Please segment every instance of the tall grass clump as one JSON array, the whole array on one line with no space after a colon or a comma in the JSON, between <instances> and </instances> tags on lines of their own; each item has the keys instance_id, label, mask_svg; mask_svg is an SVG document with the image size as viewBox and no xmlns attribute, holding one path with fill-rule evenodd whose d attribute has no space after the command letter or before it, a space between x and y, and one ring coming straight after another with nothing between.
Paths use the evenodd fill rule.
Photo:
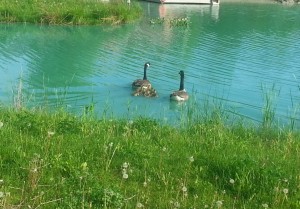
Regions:
<instances>
[{"instance_id":1,"label":"tall grass clump","mask_svg":"<svg viewBox=\"0 0 300 209\"><path fill-rule=\"evenodd\" d=\"M14 1L0 0L0 21L8 23L17 22L47 24L65 24L69 25L106 24L117 24L130 22L140 17L142 10L140 6L135 1L130 5L122 1L105 2L97 0L45 0L41 1L33 0L24 0Z\"/></svg>"},{"instance_id":2,"label":"tall grass clump","mask_svg":"<svg viewBox=\"0 0 300 209\"><path fill-rule=\"evenodd\" d=\"M300 156L300 136L298 131L279 131L270 128L271 134L267 137L255 126L245 126L241 123L228 125L218 116L222 115L215 112L210 119L192 122L181 128L163 124L153 119L138 117L131 120L107 118L98 119L87 114L80 117L61 111L50 113L43 109L30 110L23 107L19 109L0 107L0 208L167 208L274 208L279 209L300 208L300 178L299 174Z\"/></svg>"}]
</instances>

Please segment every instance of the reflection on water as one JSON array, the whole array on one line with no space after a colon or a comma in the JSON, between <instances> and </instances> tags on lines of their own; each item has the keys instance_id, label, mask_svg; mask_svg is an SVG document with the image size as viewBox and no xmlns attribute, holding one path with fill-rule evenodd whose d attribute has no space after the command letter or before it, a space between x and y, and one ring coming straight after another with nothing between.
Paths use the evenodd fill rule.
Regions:
<instances>
[{"instance_id":1,"label":"reflection on water","mask_svg":"<svg viewBox=\"0 0 300 209\"><path fill-rule=\"evenodd\" d=\"M153 3L141 2L145 12L144 18L132 24L117 26L84 26L78 27L26 25L0 25L0 99L2 103L11 104L12 98L12 90L22 76L23 91L29 99L28 106L47 105L51 107L66 105L70 111L82 112L85 106L95 104L96 111L100 114L104 112L117 117L129 117L141 115L173 121L191 117L191 109L195 108L206 112L206 102L221 103L233 111L257 121L261 121L264 104L264 94L269 94L273 99L279 119L294 115L299 119L300 95L300 79L299 60L296 55L300 53L300 26L298 22L300 15L300 7L283 7L279 4L229 3L222 3L218 6L202 5L164 5ZM152 62L147 77L159 94L158 98L131 97L131 85L132 81L143 76L143 66L146 61ZM191 100L182 105L170 103L168 95L179 87L178 70L184 70L186 75L186 89L192 95ZM167 24L149 24L150 18L163 18L168 19L188 17L190 21L187 27L172 27Z\"/></svg>"},{"instance_id":2,"label":"reflection on water","mask_svg":"<svg viewBox=\"0 0 300 209\"><path fill-rule=\"evenodd\" d=\"M206 13L211 16L213 20L218 20L219 14L219 7L218 5L214 6L208 5L194 5L174 4L159 4L158 7L158 13L160 18L178 18L187 17L193 15L193 13L205 14ZM158 15L153 15L153 13L155 14L156 7L152 8L150 7L153 5L149 5L148 12L149 10L149 14L151 14L155 17Z\"/></svg>"}]
</instances>

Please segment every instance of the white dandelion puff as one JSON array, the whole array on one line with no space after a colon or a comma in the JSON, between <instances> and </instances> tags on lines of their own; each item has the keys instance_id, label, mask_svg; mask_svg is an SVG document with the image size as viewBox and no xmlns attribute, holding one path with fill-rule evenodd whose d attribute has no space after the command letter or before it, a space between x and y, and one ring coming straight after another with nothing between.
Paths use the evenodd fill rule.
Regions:
<instances>
[{"instance_id":1,"label":"white dandelion puff","mask_svg":"<svg viewBox=\"0 0 300 209\"><path fill-rule=\"evenodd\" d=\"M221 200L217 200L219 201L216 201L216 205L218 208L222 207L223 203Z\"/></svg>"},{"instance_id":2,"label":"white dandelion puff","mask_svg":"<svg viewBox=\"0 0 300 209\"><path fill-rule=\"evenodd\" d=\"M111 148L112 146L113 148L113 142L110 142L108 146Z\"/></svg>"},{"instance_id":3,"label":"white dandelion puff","mask_svg":"<svg viewBox=\"0 0 300 209\"><path fill-rule=\"evenodd\" d=\"M180 207L180 203L179 202L175 202L174 205L175 208L179 208Z\"/></svg>"},{"instance_id":4,"label":"white dandelion puff","mask_svg":"<svg viewBox=\"0 0 300 209\"><path fill-rule=\"evenodd\" d=\"M123 174L123 179L128 179L128 174L126 173Z\"/></svg>"},{"instance_id":5,"label":"white dandelion puff","mask_svg":"<svg viewBox=\"0 0 300 209\"><path fill-rule=\"evenodd\" d=\"M127 170L123 168L122 170L122 174L126 174L127 172Z\"/></svg>"},{"instance_id":6,"label":"white dandelion puff","mask_svg":"<svg viewBox=\"0 0 300 209\"><path fill-rule=\"evenodd\" d=\"M288 194L288 189L286 187L284 190L283 188L283 193L286 194Z\"/></svg>"},{"instance_id":7,"label":"white dandelion puff","mask_svg":"<svg viewBox=\"0 0 300 209\"><path fill-rule=\"evenodd\" d=\"M229 181L232 185L233 183L234 185L235 181L234 179L230 179Z\"/></svg>"},{"instance_id":8,"label":"white dandelion puff","mask_svg":"<svg viewBox=\"0 0 300 209\"><path fill-rule=\"evenodd\" d=\"M143 208L145 206L143 204L139 202L140 203L137 203L136 207L139 208Z\"/></svg>"},{"instance_id":9,"label":"white dandelion puff","mask_svg":"<svg viewBox=\"0 0 300 209\"><path fill-rule=\"evenodd\" d=\"M187 187L183 186L182 189L183 192L187 192Z\"/></svg>"},{"instance_id":10,"label":"white dandelion puff","mask_svg":"<svg viewBox=\"0 0 300 209\"><path fill-rule=\"evenodd\" d=\"M126 162L123 163L123 168L126 169L128 168L129 164Z\"/></svg>"},{"instance_id":11,"label":"white dandelion puff","mask_svg":"<svg viewBox=\"0 0 300 209\"><path fill-rule=\"evenodd\" d=\"M145 180L143 183L144 188L145 187L147 187L147 182Z\"/></svg>"},{"instance_id":12,"label":"white dandelion puff","mask_svg":"<svg viewBox=\"0 0 300 209\"><path fill-rule=\"evenodd\" d=\"M54 131L48 131L47 133L48 137L52 137L55 133Z\"/></svg>"}]
</instances>

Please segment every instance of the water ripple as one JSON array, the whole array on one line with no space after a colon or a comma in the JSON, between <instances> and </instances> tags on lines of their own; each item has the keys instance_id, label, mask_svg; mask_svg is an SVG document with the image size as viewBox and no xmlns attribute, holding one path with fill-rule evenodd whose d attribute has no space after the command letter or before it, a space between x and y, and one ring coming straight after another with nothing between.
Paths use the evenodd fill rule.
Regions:
<instances>
[{"instance_id":1,"label":"water ripple","mask_svg":"<svg viewBox=\"0 0 300 209\"><path fill-rule=\"evenodd\" d=\"M101 112L109 110L118 116L128 116L128 109L132 110L132 115L137 114L148 116L181 119L183 107L173 107L169 102L169 93L179 88L179 70L185 70L185 87L200 108L209 100L223 103L230 112L261 122L265 95L272 97L278 115L286 120L286 115L291 114L300 103L300 84L299 58L295 55L300 54L300 30L298 22L300 12L298 8L288 7L283 10L276 4L266 5L262 4L258 7L249 7L243 4L223 4L218 7L191 5L163 5L146 2L140 2L146 12L146 16L135 23L120 26L52 27L48 26L18 25L0 26L0 75L3 80L0 86L1 101L9 101L1 95L11 96L10 90L6 87L17 83L23 71L24 92L35 97L32 101L32 105L46 103L54 107L64 103L74 110L82 111L85 106L94 102L98 111ZM157 99L131 97L131 84L133 80L143 77L143 66L148 60L151 64L148 73L148 78L160 95ZM149 18L165 17L165 20L188 17L190 21L187 27L171 27L166 20L164 24L150 25ZM275 15L279 17L275 25L269 18ZM194 104L190 102L186 106Z\"/></svg>"}]
</instances>

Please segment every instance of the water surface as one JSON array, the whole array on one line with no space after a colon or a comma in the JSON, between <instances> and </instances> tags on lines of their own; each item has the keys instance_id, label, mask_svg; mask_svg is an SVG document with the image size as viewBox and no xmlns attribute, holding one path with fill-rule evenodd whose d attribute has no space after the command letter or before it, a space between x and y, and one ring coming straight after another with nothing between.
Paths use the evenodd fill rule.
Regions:
<instances>
[{"instance_id":1,"label":"water surface","mask_svg":"<svg viewBox=\"0 0 300 209\"><path fill-rule=\"evenodd\" d=\"M228 110L233 111L254 121L262 121L262 109L267 104L263 97L267 94L276 110L277 119L285 123L292 115L299 119L300 95L300 39L300 9L299 5L289 6L273 3L222 3L218 6L200 5L162 5L154 3L141 2L146 15L141 19L128 25L110 26L50 26L23 24L0 24L0 101L7 105L13 104L13 95L21 79L26 105L33 107L41 105L56 108L63 106L73 112L82 113L85 106L95 104L95 110L100 116L104 113L119 117L131 117L139 115L172 121L176 121L186 117L186 112L169 101L169 93L179 88L179 70L184 70L186 75L185 86L192 99L184 105L193 107L203 111L208 100L213 102L209 105L221 104ZM131 82L137 78L142 78L143 66L146 61L152 62L147 76L160 95L156 98L131 97ZM168 21L187 16L190 21L187 27L171 27ZM150 24L149 19L165 18L164 24Z\"/></svg>"}]
</instances>

